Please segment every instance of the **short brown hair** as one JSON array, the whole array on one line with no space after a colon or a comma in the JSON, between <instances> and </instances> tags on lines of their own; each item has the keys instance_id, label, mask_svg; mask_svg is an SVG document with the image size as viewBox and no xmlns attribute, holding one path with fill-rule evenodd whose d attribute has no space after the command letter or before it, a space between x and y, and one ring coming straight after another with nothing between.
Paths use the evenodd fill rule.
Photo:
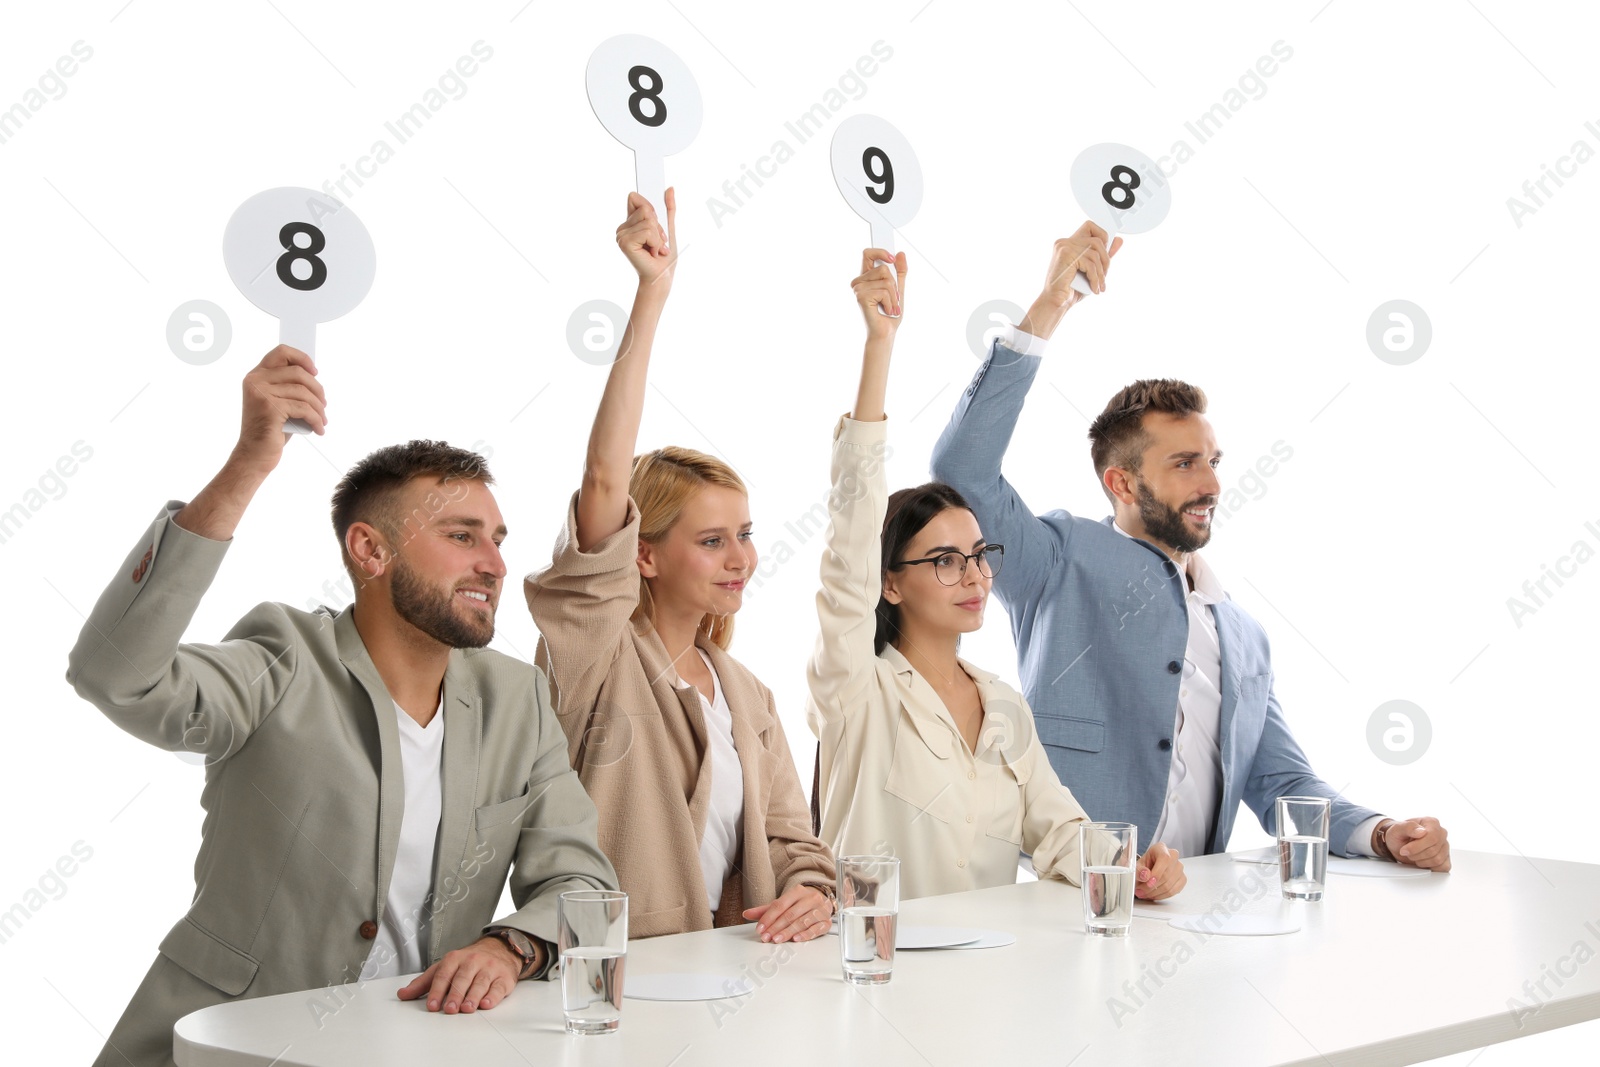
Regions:
<instances>
[{"instance_id":1,"label":"short brown hair","mask_svg":"<svg viewBox=\"0 0 1600 1067\"><path fill-rule=\"evenodd\" d=\"M413 440L403 445L391 445L371 453L349 470L336 486L332 499L331 517L346 568L355 579L360 579L344 549L347 531L354 522L368 522L392 539L398 536L403 521L397 511L396 498L400 490L414 478L433 475L443 482L460 477L492 486L493 480L484 458L477 453L432 440Z\"/></svg>"},{"instance_id":2,"label":"short brown hair","mask_svg":"<svg viewBox=\"0 0 1600 1067\"><path fill-rule=\"evenodd\" d=\"M1137 473L1150 439L1143 426L1145 412L1157 412L1183 417L1192 414L1204 414L1207 406L1206 394L1200 388L1175 379L1143 379L1130 384L1115 394L1089 428L1088 435L1091 442L1091 458L1102 489L1108 497L1114 499L1104 483L1104 472L1111 467L1120 467Z\"/></svg>"}]
</instances>

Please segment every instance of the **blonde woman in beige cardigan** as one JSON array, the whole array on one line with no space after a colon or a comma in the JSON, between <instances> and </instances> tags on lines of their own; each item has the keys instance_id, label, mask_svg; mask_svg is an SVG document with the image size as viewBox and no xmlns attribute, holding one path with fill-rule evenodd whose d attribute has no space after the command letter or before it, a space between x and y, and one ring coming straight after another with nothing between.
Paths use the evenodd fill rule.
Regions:
<instances>
[{"instance_id":1,"label":"blonde woman in beige cardigan","mask_svg":"<svg viewBox=\"0 0 1600 1067\"><path fill-rule=\"evenodd\" d=\"M835 429L829 525L817 604L821 632L808 671L808 722L820 740L818 797L822 835L841 855L891 852L901 860L902 895L914 897L972 890L1016 881L1019 857L1029 853L1038 874L1078 883L1078 827L1088 817L1054 772L1036 735L1028 703L1012 686L958 657L959 637L981 627L993 577L1002 566L1004 546L988 544L966 502L949 486L934 482L888 495L883 462L886 450L885 392L907 270L905 256L868 248L853 288L869 328L855 408ZM1142 858L1135 892L1142 900L1161 900L1181 890L1186 880L1177 854L1157 842Z\"/></svg>"},{"instance_id":2,"label":"blonde woman in beige cardigan","mask_svg":"<svg viewBox=\"0 0 1600 1067\"><path fill-rule=\"evenodd\" d=\"M667 190L665 232L647 200L630 193L627 220L617 229L617 242L640 277L633 309L593 425L583 475L549 567L526 578L525 595L541 637L536 660L550 678L573 765L599 811L599 841L630 898L630 937L645 937L754 921L762 941L810 940L828 931L835 870L830 852L812 831L808 807L770 691L728 652L734 614L756 562L747 495L738 475L719 459L686 449L664 448L634 458L652 343L676 267L675 192Z\"/></svg>"}]
</instances>

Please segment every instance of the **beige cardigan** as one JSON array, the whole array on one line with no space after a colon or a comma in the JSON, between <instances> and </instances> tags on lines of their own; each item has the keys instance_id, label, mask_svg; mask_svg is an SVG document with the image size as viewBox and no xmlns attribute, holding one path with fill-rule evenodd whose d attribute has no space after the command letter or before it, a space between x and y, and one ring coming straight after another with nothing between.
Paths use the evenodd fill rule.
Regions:
<instances>
[{"instance_id":1,"label":"beige cardigan","mask_svg":"<svg viewBox=\"0 0 1600 1067\"><path fill-rule=\"evenodd\" d=\"M821 836L841 855L892 854L900 858L902 898L960 892L1015 882L1020 853L1029 853L1040 875L1079 883L1079 826L1087 816L1052 769L1036 733L1032 713L1022 695L992 673L957 661L977 685L985 713L976 752L969 750L937 692L892 645L874 654L875 610L881 595L880 556L887 492L883 463L887 423L842 419L835 432L829 524L817 603L821 631L808 670L808 723L820 739Z\"/></svg>"},{"instance_id":2,"label":"beige cardigan","mask_svg":"<svg viewBox=\"0 0 1600 1067\"><path fill-rule=\"evenodd\" d=\"M698 692L692 686L680 688L664 645L648 623L630 621L640 594L636 561L640 514L630 498L626 525L585 553L578 550L575 529L575 493L550 566L525 578L525 596L541 636L535 661L549 676L571 763L599 811L599 844L616 868L621 888L629 894L629 936L644 937L743 923L741 910L768 902L795 885L813 884L831 892L835 876L831 852L812 832L808 805L770 691L744 666L700 635L696 642L710 657L732 713L733 738L742 769L744 804L740 834L742 855L728 879L715 917L708 909L699 853L711 791L711 761L706 758L706 726Z\"/></svg>"}]
</instances>

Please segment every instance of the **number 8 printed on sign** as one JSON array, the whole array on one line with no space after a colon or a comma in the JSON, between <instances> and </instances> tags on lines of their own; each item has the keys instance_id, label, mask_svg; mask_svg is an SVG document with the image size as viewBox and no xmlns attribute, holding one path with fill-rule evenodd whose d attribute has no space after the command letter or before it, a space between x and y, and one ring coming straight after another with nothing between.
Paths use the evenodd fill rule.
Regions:
<instances>
[{"instance_id":1,"label":"number 8 printed on sign","mask_svg":"<svg viewBox=\"0 0 1600 1067\"><path fill-rule=\"evenodd\" d=\"M315 359L317 324L338 318L358 306L370 289L375 273L375 251L369 234L350 208L314 190L283 186L253 195L237 208L225 228L223 254L230 279L253 304L280 320L279 343L299 349ZM286 432L310 433L310 426L295 418L285 422Z\"/></svg>"}]
</instances>

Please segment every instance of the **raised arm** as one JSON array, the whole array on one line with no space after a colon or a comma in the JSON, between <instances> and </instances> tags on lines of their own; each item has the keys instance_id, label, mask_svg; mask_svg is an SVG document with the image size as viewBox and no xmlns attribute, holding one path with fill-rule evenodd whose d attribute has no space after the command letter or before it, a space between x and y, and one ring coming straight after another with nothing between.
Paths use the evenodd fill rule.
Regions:
<instances>
[{"instance_id":1,"label":"raised arm","mask_svg":"<svg viewBox=\"0 0 1600 1067\"><path fill-rule=\"evenodd\" d=\"M95 605L69 655L67 682L124 730L153 745L174 751L188 749L214 762L234 752L283 694L296 669L294 628L281 606L262 604L236 626L221 644L181 645L179 641L222 562L231 537L251 499L280 460L288 435L281 429L287 417L305 418L319 434L326 425L323 392L307 355L279 345L245 376L241 434L225 465L189 505L169 504L134 548Z\"/></svg>"},{"instance_id":2,"label":"raised arm","mask_svg":"<svg viewBox=\"0 0 1600 1067\"><path fill-rule=\"evenodd\" d=\"M1024 403L1040 363L1039 354L1067 311L1082 298L1070 285L1078 270L1084 271L1095 291L1104 291L1106 268L1121 243L1119 238L1107 248L1105 231L1087 222L1073 236L1055 241L1044 285L1020 323L999 340L961 399L933 451L930 464L933 477L955 487L972 505L986 539L1007 546L1007 564L995 587L1007 599L1025 598L1039 589L1062 548L1053 531L1037 518L1002 473L1002 463Z\"/></svg>"},{"instance_id":3,"label":"raised arm","mask_svg":"<svg viewBox=\"0 0 1600 1067\"><path fill-rule=\"evenodd\" d=\"M882 249L865 249L861 272L851 284L866 320L867 335L855 407L836 429L831 468L832 487L828 498L829 524L821 566L821 588L816 598L820 635L808 667L809 717L819 736L822 723L839 721L859 703L853 696L874 680L876 608L881 592L881 531L888 492L883 466L886 449L884 401L892 345L900 320L885 313L899 313L907 270L904 253L892 257ZM877 265L878 261L892 261L893 266Z\"/></svg>"},{"instance_id":4,"label":"raised arm","mask_svg":"<svg viewBox=\"0 0 1600 1067\"><path fill-rule=\"evenodd\" d=\"M628 216L617 230L616 241L640 277L629 321L610 372L592 428L576 508L576 531L579 551L585 552L626 525L628 486L642 413L649 360L658 323L672 284L679 247L675 231L675 190L666 190L667 228L663 230L650 202L636 192L628 194Z\"/></svg>"}]
</instances>

